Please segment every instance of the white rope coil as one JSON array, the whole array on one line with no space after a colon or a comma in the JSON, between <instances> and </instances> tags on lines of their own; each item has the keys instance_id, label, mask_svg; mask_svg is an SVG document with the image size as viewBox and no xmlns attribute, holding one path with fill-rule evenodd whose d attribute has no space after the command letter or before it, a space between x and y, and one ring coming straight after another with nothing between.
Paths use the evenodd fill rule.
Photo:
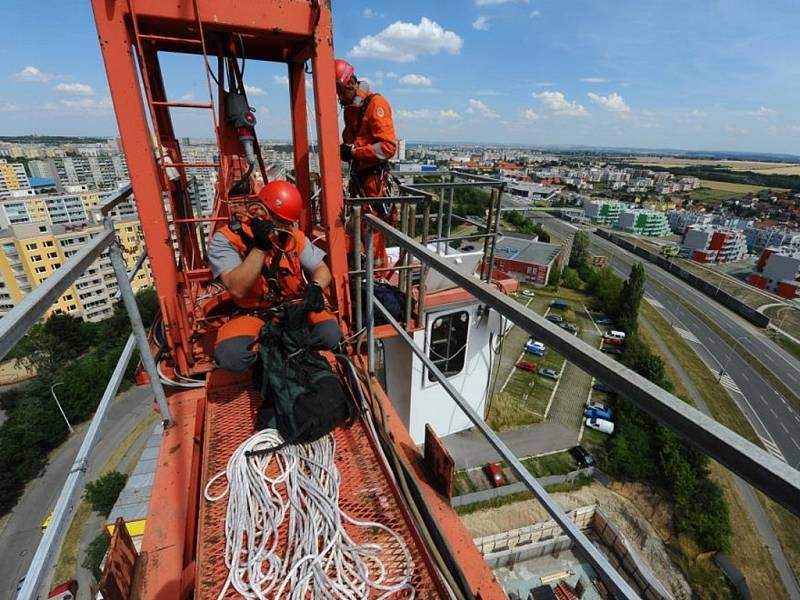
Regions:
<instances>
[{"instance_id":1,"label":"white rope coil","mask_svg":"<svg viewBox=\"0 0 800 600\"><path fill-rule=\"evenodd\" d=\"M335 441L330 434L312 443L291 445L263 455L247 457L246 453L277 446L283 442L277 430L269 429L258 432L242 444L231 457L224 472L220 472L209 481L205 490L205 499L214 502L228 496L225 530L226 534L225 561L230 573L217 599L223 598L231 585L246 599L275 599L338 598L358 600L372 596L378 598L415 598L415 590L411 583L412 561L407 546L398 534L380 523L357 520L344 513L339 507L340 476L335 464ZM392 581L380 557L386 544L399 548L404 558L403 574ZM364 529L378 530L386 541L384 545L373 543L357 544L343 527L345 522ZM211 488L224 476L228 482L221 494L211 494ZM282 536L278 530L288 518L286 533Z\"/></svg>"}]
</instances>

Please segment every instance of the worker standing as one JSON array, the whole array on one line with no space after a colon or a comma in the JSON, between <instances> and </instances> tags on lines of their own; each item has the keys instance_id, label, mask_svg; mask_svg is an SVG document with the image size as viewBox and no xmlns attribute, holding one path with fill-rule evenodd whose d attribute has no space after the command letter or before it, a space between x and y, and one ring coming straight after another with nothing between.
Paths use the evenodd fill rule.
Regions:
<instances>
[{"instance_id":1,"label":"worker standing","mask_svg":"<svg viewBox=\"0 0 800 600\"><path fill-rule=\"evenodd\" d=\"M340 103L344 108L344 128L340 150L341 159L351 165L349 195L355 197L387 197L391 178L389 160L394 156L397 146L397 141L391 106L385 97L370 90L368 86L358 80L353 65L338 58L335 62L336 88ZM395 206L391 203L365 205L364 213L377 215L394 226L397 219ZM375 230L373 236L375 268L389 267L383 234Z\"/></svg>"},{"instance_id":2,"label":"worker standing","mask_svg":"<svg viewBox=\"0 0 800 600\"><path fill-rule=\"evenodd\" d=\"M246 204L247 213L236 215L229 225L220 228L211 239L207 250L213 276L218 277L239 308L239 314L222 326L218 332L214 353L217 364L226 370L241 371L252 365L257 359L256 341L264 323L265 310L293 300L304 300L309 326L312 347L319 349L332 349L340 342L341 332L336 318L325 306L324 291L331 282L331 273L324 261L325 252L313 245L294 224L299 219L303 202L299 190L290 182L277 180L269 183Z\"/></svg>"}]
</instances>

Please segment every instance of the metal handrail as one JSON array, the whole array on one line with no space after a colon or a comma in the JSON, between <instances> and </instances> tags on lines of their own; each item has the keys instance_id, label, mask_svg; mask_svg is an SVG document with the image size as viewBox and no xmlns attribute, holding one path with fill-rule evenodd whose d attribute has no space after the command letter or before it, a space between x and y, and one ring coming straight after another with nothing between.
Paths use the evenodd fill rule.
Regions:
<instances>
[{"instance_id":1,"label":"metal handrail","mask_svg":"<svg viewBox=\"0 0 800 600\"><path fill-rule=\"evenodd\" d=\"M371 215L365 215L367 230L378 229L422 262L431 266L488 306L546 344L550 345L569 361L613 388L651 416L677 433L680 437L758 488L795 514L800 516L800 473L793 468L645 378L527 309L492 286L477 280L441 258L422 245ZM367 304L368 324L372 321L369 317L372 302ZM367 272L371 272L370 256L368 253ZM368 328L368 341L375 341ZM374 347L368 343L368 351L374 354ZM368 285L368 299L373 287Z\"/></svg>"},{"instance_id":2,"label":"metal handrail","mask_svg":"<svg viewBox=\"0 0 800 600\"><path fill-rule=\"evenodd\" d=\"M118 193L100 207L101 214L105 217L115 208L124 201L126 200L132 195L133 191L131 184L128 184L117 192Z\"/></svg>"}]
</instances>

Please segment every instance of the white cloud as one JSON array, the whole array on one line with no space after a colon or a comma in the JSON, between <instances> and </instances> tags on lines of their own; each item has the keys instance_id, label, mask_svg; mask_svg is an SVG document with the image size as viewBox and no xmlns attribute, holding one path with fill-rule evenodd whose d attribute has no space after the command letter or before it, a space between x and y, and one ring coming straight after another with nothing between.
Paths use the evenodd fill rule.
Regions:
<instances>
[{"instance_id":1,"label":"white cloud","mask_svg":"<svg viewBox=\"0 0 800 600\"><path fill-rule=\"evenodd\" d=\"M289 83L289 79L287 75L274 75L273 78L274 83L280 85L288 85Z\"/></svg>"},{"instance_id":2,"label":"white cloud","mask_svg":"<svg viewBox=\"0 0 800 600\"><path fill-rule=\"evenodd\" d=\"M402 109L397 111L397 118L409 120L428 120L437 119L453 121L458 121L462 120L461 114L452 109L448 109L436 111L430 109L404 110Z\"/></svg>"},{"instance_id":3,"label":"white cloud","mask_svg":"<svg viewBox=\"0 0 800 600\"><path fill-rule=\"evenodd\" d=\"M482 6L499 5L506 4L514 2L521 2L526 4L529 3L529 0L474 0L476 6Z\"/></svg>"},{"instance_id":4,"label":"white cloud","mask_svg":"<svg viewBox=\"0 0 800 600\"><path fill-rule=\"evenodd\" d=\"M529 18L538 18L540 15L541 17L541 11L537 9L535 9L529 13Z\"/></svg>"},{"instance_id":5,"label":"white cloud","mask_svg":"<svg viewBox=\"0 0 800 600\"><path fill-rule=\"evenodd\" d=\"M390 72L386 72L385 76L390 79L399 77L398 76L398 74L392 71L388 71Z\"/></svg>"},{"instance_id":6,"label":"white cloud","mask_svg":"<svg viewBox=\"0 0 800 600\"><path fill-rule=\"evenodd\" d=\"M59 76L43 72L34 66L27 66L21 71L13 75L14 78L21 81L38 82L45 83L58 78Z\"/></svg>"},{"instance_id":7,"label":"white cloud","mask_svg":"<svg viewBox=\"0 0 800 600\"><path fill-rule=\"evenodd\" d=\"M463 46L463 39L453 32L444 30L440 25L426 17L422 17L418 25L397 21L386 28L378 34L363 37L351 50L348 55L355 58L377 58L402 63L415 61L419 55L434 55L443 51L452 54L458 54Z\"/></svg>"},{"instance_id":8,"label":"white cloud","mask_svg":"<svg viewBox=\"0 0 800 600\"><path fill-rule=\"evenodd\" d=\"M479 16L472 24L473 29L480 31L488 31L490 27L489 26L489 18L486 16Z\"/></svg>"},{"instance_id":9,"label":"white cloud","mask_svg":"<svg viewBox=\"0 0 800 600\"><path fill-rule=\"evenodd\" d=\"M265 105L262 105L258 107L257 111L260 117L264 117L269 116L270 112L269 107Z\"/></svg>"},{"instance_id":10,"label":"white cloud","mask_svg":"<svg viewBox=\"0 0 800 600\"><path fill-rule=\"evenodd\" d=\"M413 74L408 74L401 77L397 80L400 84L420 87L432 87L432 81L429 77L411 73Z\"/></svg>"},{"instance_id":11,"label":"white cloud","mask_svg":"<svg viewBox=\"0 0 800 600\"><path fill-rule=\"evenodd\" d=\"M751 116L764 117L769 117L777 114L777 111L763 106L760 106L757 110L746 113Z\"/></svg>"},{"instance_id":12,"label":"white cloud","mask_svg":"<svg viewBox=\"0 0 800 600\"><path fill-rule=\"evenodd\" d=\"M469 99L469 106L466 112L470 114L478 114L484 117L493 119L495 118L499 118L499 114L495 111L487 106L486 104L479 100Z\"/></svg>"},{"instance_id":13,"label":"white cloud","mask_svg":"<svg viewBox=\"0 0 800 600\"><path fill-rule=\"evenodd\" d=\"M69 112L98 113L110 111L113 105L110 97L104 97L99 99L91 97L76 98L62 99L56 104L51 103L45 104L42 108L46 110L51 110Z\"/></svg>"},{"instance_id":14,"label":"white cloud","mask_svg":"<svg viewBox=\"0 0 800 600\"><path fill-rule=\"evenodd\" d=\"M696 108L691 110L689 114L690 114L691 117L700 118L704 118L708 116L708 113L702 110Z\"/></svg>"},{"instance_id":15,"label":"white cloud","mask_svg":"<svg viewBox=\"0 0 800 600\"><path fill-rule=\"evenodd\" d=\"M74 95L83 96L93 96L95 93L90 85L79 83L60 83L54 88L57 92Z\"/></svg>"},{"instance_id":16,"label":"white cloud","mask_svg":"<svg viewBox=\"0 0 800 600\"><path fill-rule=\"evenodd\" d=\"M624 101L623 97L614 92L606 96L603 96L589 92L588 96L592 102L601 106L610 112L622 114L630 113L631 109Z\"/></svg>"},{"instance_id":17,"label":"white cloud","mask_svg":"<svg viewBox=\"0 0 800 600\"><path fill-rule=\"evenodd\" d=\"M585 107L574 101L568 101L565 97L563 93L557 91L551 92L546 91L539 93L534 93L533 97L539 100L551 111L556 115L571 116L588 116L588 112Z\"/></svg>"},{"instance_id":18,"label":"white cloud","mask_svg":"<svg viewBox=\"0 0 800 600\"><path fill-rule=\"evenodd\" d=\"M371 8L368 7L363 9L361 13L362 17L367 18L374 18L378 17L383 16L382 14Z\"/></svg>"},{"instance_id":19,"label":"white cloud","mask_svg":"<svg viewBox=\"0 0 800 600\"><path fill-rule=\"evenodd\" d=\"M8 103L2 103L4 104L0 104L0 112L16 112L22 109L21 108L20 106Z\"/></svg>"},{"instance_id":20,"label":"white cloud","mask_svg":"<svg viewBox=\"0 0 800 600\"><path fill-rule=\"evenodd\" d=\"M191 92L183 94L180 98L180 100L185 101L189 101L193 100L193 95Z\"/></svg>"},{"instance_id":21,"label":"white cloud","mask_svg":"<svg viewBox=\"0 0 800 600\"><path fill-rule=\"evenodd\" d=\"M245 91L248 95L253 96L262 96L266 95L266 91L261 88L256 86L252 86L245 84Z\"/></svg>"},{"instance_id":22,"label":"white cloud","mask_svg":"<svg viewBox=\"0 0 800 600\"><path fill-rule=\"evenodd\" d=\"M543 81L545 82L536 82L534 85L537 87L553 87L557 85L555 82Z\"/></svg>"},{"instance_id":23,"label":"white cloud","mask_svg":"<svg viewBox=\"0 0 800 600\"><path fill-rule=\"evenodd\" d=\"M584 83L608 83L610 79L603 77L587 77L585 78L581 78L580 81Z\"/></svg>"},{"instance_id":24,"label":"white cloud","mask_svg":"<svg viewBox=\"0 0 800 600\"><path fill-rule=\"evenodd\" d=\"M526 109L522 111L523 118L527 121L534 122L542 117L532 109Z\"/></svg>"}]
</instances>

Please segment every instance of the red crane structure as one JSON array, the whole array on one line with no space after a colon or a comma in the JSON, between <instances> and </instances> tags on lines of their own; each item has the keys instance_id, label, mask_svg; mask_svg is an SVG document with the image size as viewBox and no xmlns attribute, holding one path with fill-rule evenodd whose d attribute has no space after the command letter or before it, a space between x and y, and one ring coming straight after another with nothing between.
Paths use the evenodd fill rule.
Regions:
<instances>
[{"instance_id":1,"label":"red crane structure","mask_svg":"<svg viewBox=\"0 0 800 600\"><path fill-rule=\"evenodd\" d=\"M338 123L334 73L333 35L330 2L315 0L91 0L118 125L154 279L163 322L162 348L166 370L187 379L207 375L205 388L175 391L167 397L174 425L165 431L153 487L145 537L129 597L149 600L216 597L227 575L224 563L224 506L205 502L202 493L208 479L223 468L234 449L251 434L260 398L248 378L212 370L209 354L227 296L219 293L209 300L205 289L212 276L204 253L203 226L214 232L249 196L246 181L256 173L268 180L248 104L240 60L286 63L289 82L295 181L304 198L312 197L307 120L306 69L310 65L319 152L319 211L315 220L310 202L301 217L301 228L325 248L333 277L332 304L345 334L354 332L349 283L341 164L338 154ZM362 422L336 433L337 463L342 476L341 502L353 515L385 523L401 534L411 553L418 598L447 597L441 573L442 556L461 584L483 600L506 597L445 498L426 481L421 458L381 388L374 390L389 425L386 433L397 449L394 459L416 479L416 492L440 531L436 540L423 533ZM168 97L158 54L183 53L200 56L208 90L208 102L176 101ZM211 163L185 160L172 120L173 108L207 111L215 132L219 154ZM194 213L190 193L190 169L215 169L218 180L213 214L208 218ZM389 569L401 567L388 558Z\"/></svg>"}]
</instances>

